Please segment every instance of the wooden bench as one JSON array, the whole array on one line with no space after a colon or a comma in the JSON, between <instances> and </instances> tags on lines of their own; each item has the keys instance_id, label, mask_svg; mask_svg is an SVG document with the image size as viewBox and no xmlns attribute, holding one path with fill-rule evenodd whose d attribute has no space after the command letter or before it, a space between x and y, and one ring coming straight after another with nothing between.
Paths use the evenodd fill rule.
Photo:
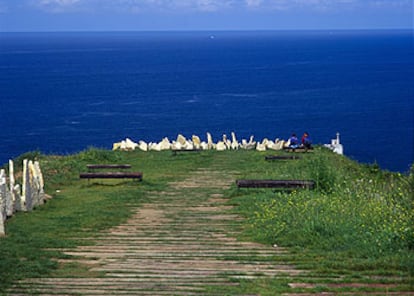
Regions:
<instances>
[{"instance_id":1,"label":"wooden bench","mask_svg":"<svg viewBox=\"0 0 414 296\"><path fill-rule=\"evenodd\" d=\"M200 149L173 149L172 152L173 156L175 156L179 153L194 152L199 152L203 150Z\"/></svg>"},{"instance_id":2,"label":"wooden bench","mask_svg":"<svg viewBox=\"0 0 414 296\"><path fill-rule=\"evenodd\" d=\"M310 180L237 180L236 183L239 188L284 188L291 189L298 188L313 189L315 184L315 182Z\"/></svg>"},{"instance_id":3,"label":"wooden bench","mask_svg":"<svg viewBox=\"0 0 414 296\"><path fill-rule=\"evenodd\" d=\"M87 168L90 170L99 169L130 169L131 167L131 165L129 164L87 164Z\"/></svg>"},{"instance_id":4,"label":"wooden bench","mask_svg":"<svg viewBox=\"0 0 414 296\"><path fill-rule=\"evenodd\" d=\"M290 160L298 159L302 158L299 156L289 155L291 156L283 155L275 155L271 156L265 156L265 160L271 161L272 160Z\"/></svg>"},{"instance_id":5,"label":"wooden bench","mask_svg":"<svg viewBox=\"0 0 414 296\"><path fill-rule=\"evenodd\" d=\"M118 171L112 172L114 171L102 171L98 172L93 170L102 169L130 169L132 165L126 164L88 164L87 167L89 172L80 173L80 179L88 179L88 181L91 179L136 179L142 181L143 176L143 172Z\"/></svg>"},{"instance_id":6,"label":"wooden bench","mask_svg":"<svg viewBox=\"0 0 414 296\"><path fill-rule=\"evenodd\" d=\"M127 178L133 179L137 179L141 181L143 176L144 175L140 172L89 172L85 173L80 173L80 178L83 179L112 179L129 179Z\"/></svg>"},{"instance_id":7,"label":"wooden bench","mask_svg":"<svg viewBox=\"0 0 414 296\"><path fill-rule=\"evenodd\" d=\"M312 147L310 148L299 147L297 148L286 147L282 149L287 152L305 153L309 152L313 152L313 148Z\"/></svg>"}]
</instances>

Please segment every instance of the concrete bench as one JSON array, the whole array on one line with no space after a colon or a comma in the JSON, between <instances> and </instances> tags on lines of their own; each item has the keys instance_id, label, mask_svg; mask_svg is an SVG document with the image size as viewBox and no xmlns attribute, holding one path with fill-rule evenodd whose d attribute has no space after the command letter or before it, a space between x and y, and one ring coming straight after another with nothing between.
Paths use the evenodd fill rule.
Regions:
<instances>
[{"instance_id":1,"label":"concrete bench","mask_svg":"<svg viewBox=\"0 0 414 296\"><path fill-rule=\"evenodd\" d=\"M315 182L311 180L237 180L236 183L239 188L281 188L292 189L296 188L313 189L315 184Z\"/></svg>"}]
</instances>

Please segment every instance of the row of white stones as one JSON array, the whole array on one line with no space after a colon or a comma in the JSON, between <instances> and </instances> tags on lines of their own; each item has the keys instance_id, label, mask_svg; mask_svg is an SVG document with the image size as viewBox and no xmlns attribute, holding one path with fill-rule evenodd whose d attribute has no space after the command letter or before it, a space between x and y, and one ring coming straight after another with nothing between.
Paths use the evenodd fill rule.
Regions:
<instances>
[{"instance_id":1,"label":"row of white stones","mask_svg":"<svg viewBox=\"0 0 414 296\"><path fill-rule=\"evenodd\" d=\"M195 149L206 150L215 150L222 151L226 150L249 149L247 150L254 149L261 151L272 150L280 150L290 145L289 141L279 140L281 139L270 140L266 138L261 141L255 141L252 135L249 140L244 139L240 142L238 141L234 132L231 132L231 140L227 138L226 134L223 135L221 140L215 143L213 142L211 134L207 132L207 141L201 141L199 136L195 135L192 135L191 139L186 139L183 135L179 134L176 140L171 141L167 138L163 138L161 142L155 143L152 142L148 143L142 140L135 142L128 138L119 142L113 144L113 150L132 150L139 149L143 151L183 150L191 150Z\"/></svg>"},{"instance_id":2,"label":"row of white stones","mask_svg":"<svg viewBox=\"0 0 414 296\"><path fill-rule=\"evenodd\" d=\"M12 216L16 211L30 211L36 206L41 205L45 202L44 181L39 162L25 159L23 162L23 171L22 186L21 186L15 182L14 168L14 164L12 160L9 160L9 171L8 169L9 178L7 178L6 170L2 169L0 171L0 236L5 235L5 228L4 224L7 218Z\"/></svg>"}]
</instances>

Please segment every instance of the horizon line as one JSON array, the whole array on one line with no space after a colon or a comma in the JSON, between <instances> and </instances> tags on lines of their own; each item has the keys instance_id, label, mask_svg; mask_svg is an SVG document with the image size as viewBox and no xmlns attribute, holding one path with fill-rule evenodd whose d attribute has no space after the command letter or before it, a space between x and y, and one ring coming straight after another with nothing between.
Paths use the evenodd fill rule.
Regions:
<instances>
[{"instance_id":1,"label":"horizon line","mask_svg":"<svg viewBox=\"0 0 414 296\"><path fill-rule=\"evenodd\" d=\"M10 31L4 31L0 30L0 33L118 33L116 32L123 33L155 33L160 32L158 33L191 32L313 32L333 32L356 31L412 31L414 35L414 28L337 28L331 29L327 28L309 29L300 28L296 29L193 29L195 30L187 29L149 29L145 30L125 29L120 30L116 29L114 30L110 29L106 30L49 30L27 31L22 30Z\"/></svg>"}]
</instances>

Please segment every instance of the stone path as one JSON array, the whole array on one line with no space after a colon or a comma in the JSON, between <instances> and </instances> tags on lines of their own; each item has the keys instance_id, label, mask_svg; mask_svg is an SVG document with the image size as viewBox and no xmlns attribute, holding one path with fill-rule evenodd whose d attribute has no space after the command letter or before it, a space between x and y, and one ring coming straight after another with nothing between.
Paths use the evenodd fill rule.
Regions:
<instances>
[{"instance_id":1,"label":"stone path","mask_svg":"<svg viewBox=\"0 0 414 296\"><path fill-rule=\"evenodd\" d=\"M238 280L245 278L269 277L287 275L293 276L302 272L289 265L272 264L270 258L276 256L284 256L286 250L258 244L237 241L235 237L240 228L240 217L232 213L222 194L235 181L235 176L221 173L219 169L200 169L181 182L171 183L166 191L151 193L150 202L140 206L126 223L99 234L95 245L78 247L72 250L65 250L66 254L76 256L71 260L89 267L92 273L100 276L84 278L54 278L28 279L20 283L10 295L108 295L221 295L220 290L227 286L238 285Z\"/></svg>"}]
</instances>

